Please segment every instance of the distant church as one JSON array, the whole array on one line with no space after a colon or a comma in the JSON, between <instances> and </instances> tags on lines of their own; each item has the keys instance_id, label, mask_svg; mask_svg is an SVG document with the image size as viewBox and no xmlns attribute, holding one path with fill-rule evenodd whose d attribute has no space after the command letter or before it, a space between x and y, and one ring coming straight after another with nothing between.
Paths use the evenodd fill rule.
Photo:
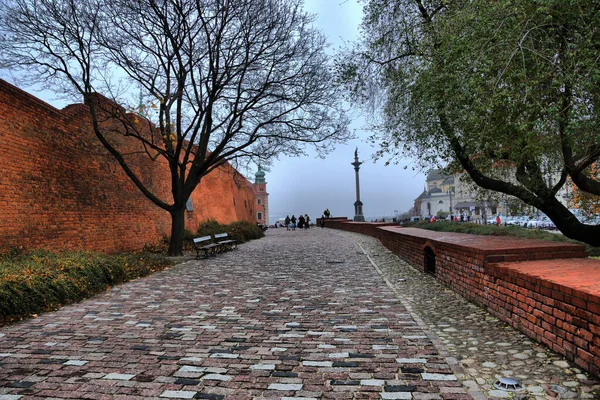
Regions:
<instances>
[{"instance_id":1,"label":"distant church","mask_svg":"<svg viewBox=\"0 0 600 400\"><path fill-rule=\"evenodd\" d=\"M255 175L254 190L255 195L257 204L256 205L256 222L265 226L269 226L268 212L268 197L269 195L266 189L265 173L259 165L258 170Z\"/></svg>"}]
</instances>

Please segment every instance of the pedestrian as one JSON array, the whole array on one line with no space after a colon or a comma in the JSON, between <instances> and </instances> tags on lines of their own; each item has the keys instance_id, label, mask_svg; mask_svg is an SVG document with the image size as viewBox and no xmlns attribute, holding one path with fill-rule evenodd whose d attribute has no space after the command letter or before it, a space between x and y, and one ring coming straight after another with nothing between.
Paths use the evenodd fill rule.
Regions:
<instances>
[{"instance_id":1,"label":"pedestrian","mask_svg":"<svg viewBox=\"0 0 600 400\"><path fill-rule=\"evenodd\" d=\"M324 228L325 222L325 217L322 213L322 216L320 220L320 224L321 228Z\"/></svg>"},{"instance_id":2,"label":"pedestrian","mask_svg":"<svg viewBox=\"0 0 600 400\"><path fill-rule=\"evenodd\" d=\"M498 226L502 225L501 224L501 220L499 215L497 215L496 220L497 227Z\"/></svg>"},{"instance_id":3,"label":"pedestrian","mask_svg":"<svg viewBox=\"0 0 600 400\"><path fill-rule=\"evenodd\" d=\"M293 214L290 220L291 222L291 227L292 231L295 231L296 226L296 222L297 220L295 216Z\"/></svg>"},{"instance_id":4,"label":"pedestrian","mask_svg":"<svg viewBox=\"0 0 600 400\"><path fill-rule=\"evenodd\" d=\"M298 227L299 229L303 229L304 228L305 220L304 216L301 213L300 216L298 218Z\"/></svg>"},{"instance_id":5,"label":"pedestrian","mask_svg":"<svg viewBox=\"0 0 600 400\"><path fill-rule=\"evenodd\" d=\"M284 220L286 227L286 228L289 232L290 228L290 226L291 220L289 216L290 215L286 216L285 221Z\"/></svg>"},{"instance_id":6,"label":"pedestrian","mask_svg":"<svg viewBox=\"0 0 600 400\"><path fill-rule=\"evenodd\" d=\"M310 225L310 219L308 215L306 213L305 216L305 229L309 229Z\"/></svg>"},{"instance_id":7,"label":"pedestrian","mask_svg":"<svg viewBox=\"0 0 600 400\"><path fill-rule=\"evenodd\" d=\"M436 222L436 217L435 215L431 217L430 222L432 223Z\"/></svg>"},{"instance_id":8,"label":"pedestrian","mask_svg":"<svg viewBox=\"0 0 600 400\"><path fill-rule=\"evenodd\" d=\"M462 212L460 215L460 221L461 223L464 222L464 215Z\"/></svg>"}]
</instances>

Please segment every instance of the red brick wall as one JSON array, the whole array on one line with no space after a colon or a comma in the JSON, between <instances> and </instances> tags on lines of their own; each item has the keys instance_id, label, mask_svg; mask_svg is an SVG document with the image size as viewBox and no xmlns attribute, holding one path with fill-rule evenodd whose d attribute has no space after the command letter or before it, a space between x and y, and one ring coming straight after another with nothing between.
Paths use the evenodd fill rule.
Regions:
<instances>
[{"instance_id":1,"label":"red brick wall","mask_svg":"<svg viewBox=\"0 0 600 400\"><path fill-rule=\"evenodd\" d=\"M0 222L0 247L23 246L27 248L82 249L113 251L140 249L146 243L154 243L170 231L170 215L156 206L138 190L100 143L91 130L84 105L74 105L58 110L0 79ZM195 231L199 222L210 218L225 223L241 220L253 221L255 199L251 184L243 178L234 180L232 167L227 165L205 177L192 195L194 211L187 214L186 227ZM151 161L146 155L129 155L145 184L166 201L170 202L169 176L165 161ZM137 143L121 141L123 145L135 151Z\"/></svg>"},{"instance_id":2,"label":"red brick wall","mask_svg":"<svg viewBox=\"0 0 600 400\"><path fill-rule=\"evenodd\" d=\"M379 232L377 228L381 227L390 226L397 226L397 223L371 223L355 222L348 219L344 217L332 217L325 220L325 227L369 235L378 238ZM320 222L320 217L317 221Z\"/></svg>"},{"instance_id":3,"label":"red brick wall","mask_svg":"<svg viewBox=\"0 0 600 400\"><path fill-rule=\"evenodd\" d=\"M383 245L418 269L424 272L424 248L432 249L436 257L436 277L464 297L487 308L492 314L534 339L574 362L581 368L596 376L600 376L600 261L586 258L584 246L552 242L545 242L515 238L481 236L427 231L418 229L394 227L379 227L366 222L362 228L356 228L354 223L336 221L327 225L333 228L364 233L379 238Z\"/></svg>"}]
</instances>

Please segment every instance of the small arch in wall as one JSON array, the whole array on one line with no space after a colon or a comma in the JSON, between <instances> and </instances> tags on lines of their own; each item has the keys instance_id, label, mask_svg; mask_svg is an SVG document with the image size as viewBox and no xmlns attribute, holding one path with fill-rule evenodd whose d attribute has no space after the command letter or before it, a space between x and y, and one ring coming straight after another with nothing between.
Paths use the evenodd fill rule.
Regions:
<instances>
[{"instance_id":1,"label":"small arch in wall","mask_svg":"<svg viewBox=\"0 0 600 400\"><path fill-rule=\"evenodd\" d=\"M434 251L431 247L427 246L426 246L423 251L424 261L424 272L430 274L435 275L436 273L436 256Z\"/></svg>"}]
</instances>

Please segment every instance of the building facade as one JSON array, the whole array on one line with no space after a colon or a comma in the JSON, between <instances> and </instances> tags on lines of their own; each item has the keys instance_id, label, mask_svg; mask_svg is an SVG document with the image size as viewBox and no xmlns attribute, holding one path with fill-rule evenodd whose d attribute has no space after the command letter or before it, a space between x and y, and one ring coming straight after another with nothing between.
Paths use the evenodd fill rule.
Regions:
<instances>
[{"instance_id":1,"label":"building facade","mask_svg":"<svg viewBox=\"0 0 600 400\"><path fill-rule=\"evenodd\" d=\"M508 215L519 213L513 203L519 202L512 197L506 196L501 201L493 200L486 201L478 199L476 193L467 182L461 179L463 174L447 175L438 169L433 169L427 176L424 190L414 201L413 215L426 218L443 213L458 217L462 215L465 220L480 222L484 219L488 219L497 214ZM565 185L557 194L557 198L567 207L569 199L568 185Z\"/></svg>"}]
</instances>

